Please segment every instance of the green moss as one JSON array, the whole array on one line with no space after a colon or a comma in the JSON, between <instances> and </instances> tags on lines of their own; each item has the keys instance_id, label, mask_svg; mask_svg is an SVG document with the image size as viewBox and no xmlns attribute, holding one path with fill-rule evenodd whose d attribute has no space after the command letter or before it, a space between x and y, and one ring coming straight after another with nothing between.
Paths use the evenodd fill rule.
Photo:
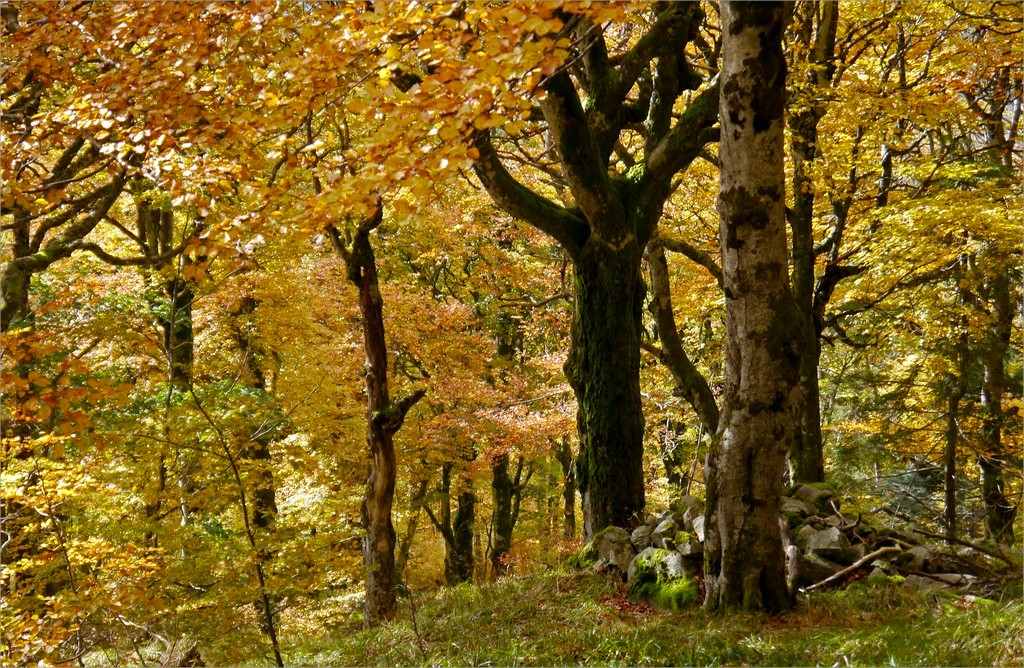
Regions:
<instances>
[{"instance_id":1,"label":"green moss","mask_svg":"<svg viewBox=\"0 0 1024 668\"><path fill-rule=\"evenodd\" d=\"M656 565L670 554L665 549L657 549L648 555L638 558L634 564L634 575L627 590L632 600L649 602L661 608L672 611L680 611L699 597L699 588L696 581L688 576L670 578L658 572ZM683 535L689 535L684 532L679 532Z\"/></svg>"},{"instance_id":2,"label":"green moss","mask_svg":"<svg viewBox=\"0 0 1024 668\"><path fill-rule=\"evenodd\" d=\"M868 586L873 587L882 587L887 586L893 583L893 579L889 576L884 574L871 574L867 579Z\"/></svg>"},{"instance_id":3,"label":"green moss","mask_svg":"<svg viewBox=\"0 0 1024 668\"><path fill-rule=\"evenodd\" d=\"M679 612L698 599L699 595L699 588L696 580L686 577L682 577L671 582L660 586L651 600L658 607L669 610Z\"/></svg>"},{"instance_id":4,"label":"green moss","mask_svg":"<svg viewBox=\"0 0 1024 668\"><path fill-rule=\"evenodd\" d=\"M567 564L570 568L577 569L584 569L589 568L595 564L597 560L597 552L595 543L592 541L587 543L578 555L573 555L567 560Z\"/></svg>"}]
</instances>

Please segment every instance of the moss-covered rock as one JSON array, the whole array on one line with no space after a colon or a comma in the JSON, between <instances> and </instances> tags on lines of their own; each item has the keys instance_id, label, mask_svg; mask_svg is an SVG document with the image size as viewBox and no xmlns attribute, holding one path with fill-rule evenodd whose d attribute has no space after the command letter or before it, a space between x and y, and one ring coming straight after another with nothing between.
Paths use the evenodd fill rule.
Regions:
<instances>
[{"instance_id":1,"label":"moss-covered rock","mask_svg":"<svg viewBox=\"0 0 1024 668\"><path fill-rule=\"evenodd\" d=\"M638 555L630 565L628 593L633 600L648 602L667 610L680 611L699 598L699 587L696 580L684 572L680 554L674 551L655 548L649 548Z\"/></svg>"}]
</instances>

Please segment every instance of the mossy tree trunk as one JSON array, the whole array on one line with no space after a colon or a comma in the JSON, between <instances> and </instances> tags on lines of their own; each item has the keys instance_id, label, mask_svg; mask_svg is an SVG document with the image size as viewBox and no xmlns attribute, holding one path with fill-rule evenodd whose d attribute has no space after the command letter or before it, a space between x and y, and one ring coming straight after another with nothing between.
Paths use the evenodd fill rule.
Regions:
<instances>
[{"instance_id":1,"label":"mossy tree trunk","mask_svg":"<svg viewBox=\"0 0 1024 668\"><path fill-rule=\"evenodd\" d=\"M448 587L472 580L474 571L474 549L475 497L471 479L466 477L461 480L456 495L454 516L452 512L452 473L455 468L454 463L448 462L443 465L439 490L440 496L440 519L435 515L429 505L424 504L424 510L444 540L445 546L445 580Z\"/></svg>"},{"instance_id":2,"label":"mossy tree trunk","mask_svg":"<svg viewBox=\"0 0 1024 668\"><path fill-rule=\"evenodd\" d=\"M564 369L577 398L580 453L577 462L577 483L583 499L585 534L588 539L608 525L633 526L644 508L642 461L644 421L639 386L641 310L645 287L640 274L642 252L655 229L675 175L687 167L716 135L712 128L717 116L717 89L712 87L695 96L681 116L674 116L675 103L685 90L696 89L699 83L684 54L703 16L697 3L668 3L658 6L650 27L625 54L611 61L601 28L581 19L574 24L580 47L575 75L564 69L545 79L541 109L557 162L558 180L569 201L558 204L528 189L505 169L487 131L475 134L476 173L496 203L514 216L550 235L563 246L573 261L575 298L570 352ZM642 151L630 152L619 139L627 129L640 131L644 140Z\"/></svg>"},{"instance_id":3,"label":"mossy tree trunk","mask_svg":"<svg viewBox=\"0 0 1024 668\"><path fill-rule=\"evenodd\" d=\"M345 240L335 227L328 228L335 246L345 262L348 280L358 288L360 309L366 359L367 441L370 459L369 474L361 508L362 525L365 532L362 547L366 580L365 621L368 628L393 618L396 611L396 585L398 581L395 565L396 536L393 525L392 514L397 473L397 463L393 439L411 408L426 393L421 389L397 401L391 399L388 386L388 363L383 314L383 299L380 292L375 256L370 241L370 233L382 223L383 205L378 201L374 214L363 220Z\"/></svg>"},{"instance_id":4,"label":"mossy tree trunk","mask_svg":"<svg viewBox=\"0 0 1024 668\"><path fill-rule=\"evenodd\" d=\"M786 452L797 432L800 404L799 370L801 334L789 285L784 193L783 132L786 70L781 41L789 10L784 2L722 2L723 60L721 75L721 180L718 204L727 320L727 346L723 409L708 461L706 570L706 605L712 609L786 610L793 603L787 585L779 520Z\"/></svg>"},{"instance_id":5,"label":"mossy tree trunk","mask_svg":"<svg viewBox=\"0 0 1024 668\"><path fill-rule=\"evenodd\" d=\"M494 508L493 515L493 537L489 552L489 559L491 563L491 577L496 578L509 573L510 569L506 557L513 544L513 533L518 519L522 493L532 476L533 468L532 462L523 477L525 460L522 456L518 457L514 476L510 474L510 458L507 452L494 457L492 465L492 484Z\"/></svg>"}]
</instances>

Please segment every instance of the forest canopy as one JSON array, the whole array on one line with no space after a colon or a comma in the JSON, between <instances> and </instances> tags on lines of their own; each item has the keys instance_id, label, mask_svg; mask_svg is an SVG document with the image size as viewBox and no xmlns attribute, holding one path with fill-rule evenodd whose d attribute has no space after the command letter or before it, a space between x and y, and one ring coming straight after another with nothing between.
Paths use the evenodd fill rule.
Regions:
<instances>
[{"instance_id":1,"label":"forest canopy","mask_svg":"<svg viewBox=\"0 0 1024 668\"><path fill-rule=\"evenodd\" d=\"M945 549L986 596L1020 573L1022 474L1022 116L1024 112L1024 12L1018 2L563 2L5 2L0 9L2 436L0 440L0 657L15 664L296 662L305 639L389 622L412 593L590 564L603 537L624 533L632 598L717 611L788 611L806 586L895 559L890 578L948 573L894 553ZM646 572L638 531L650 549L679 553L694 569L668 599L637 587ZM805 583L797 576L810 528L840 533L849 560Z\"/></svg>"}]
</instances>

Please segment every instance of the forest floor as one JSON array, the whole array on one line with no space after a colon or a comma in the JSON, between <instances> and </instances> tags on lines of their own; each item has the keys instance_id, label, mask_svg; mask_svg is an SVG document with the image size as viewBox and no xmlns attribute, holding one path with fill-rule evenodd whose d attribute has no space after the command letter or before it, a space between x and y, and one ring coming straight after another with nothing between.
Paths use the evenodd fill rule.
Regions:
<instances>
[{"instance_id":1,"label":"forest floor","mask_svg":"<svg viewBox=\"0 0 1024 668\"><path fill-rule=\"evenodd\" d=\"M400 618L382 628L366 632L339 628L337 634L290 650L287 662L308 665L562 666L567 665L681 666L710 665L797 666L1024 666L1024 603L1019 599L998 602L916 593L896 585L872 588L858 583L843 590L806 594L792 613L775 616L748 614L711 615L698 608L676 614L630 602L623 586L608 576L589 572L555 571L540 575L506 579L481 587L464 585L402 599Z\"/></svg>"}]
</instances>

